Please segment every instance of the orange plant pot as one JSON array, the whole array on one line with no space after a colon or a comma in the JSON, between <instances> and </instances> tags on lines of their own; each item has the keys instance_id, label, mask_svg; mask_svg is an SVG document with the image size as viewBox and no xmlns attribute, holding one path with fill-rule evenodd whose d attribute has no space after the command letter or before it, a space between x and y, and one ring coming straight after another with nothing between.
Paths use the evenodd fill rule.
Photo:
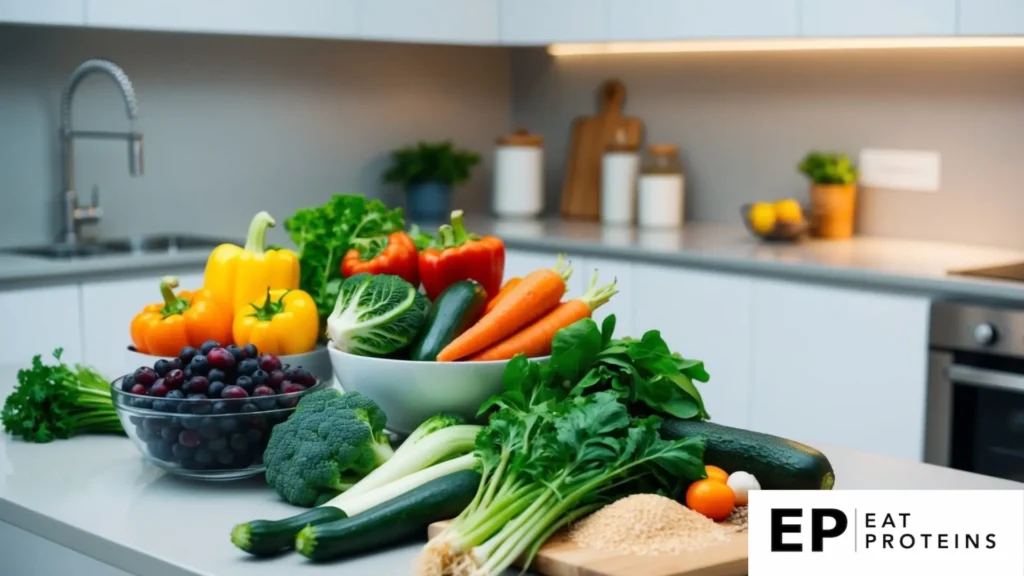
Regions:
<instances>
[{"instance_id":1,"label":"orange plant pot","mask_svg":"<svg viewBox=\"0 0 1024 576\"><path fill-rule=\"evenodd\" d=\"M854 230L856 195L856 184L845 185L812 185L810 197L811 201L811 232L814 237L829 239L843 239L852 237Z\"/></svg>"}]
</instances>

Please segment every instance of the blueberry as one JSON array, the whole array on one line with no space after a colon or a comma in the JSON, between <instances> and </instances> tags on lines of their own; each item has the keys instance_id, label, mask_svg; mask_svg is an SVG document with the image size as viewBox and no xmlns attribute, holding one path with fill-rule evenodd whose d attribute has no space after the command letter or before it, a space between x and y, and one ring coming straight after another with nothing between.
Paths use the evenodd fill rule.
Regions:
<instances>
[{"instance_id":1,"label":"blueberry","mask_svg":"<svg viewBox=\"0 0 1024 576\"><path fill-rule=\"evenodd\" d=\"M184 365L181 359L177 357L168 360L169 370L179 369L183 369Z\"/></svg>"},{"instance_id":2,"label":"blueberry","mask_svg":"<svg viewBox=\"0 0 1024 576\"><path fill-rule=\"evenodd\" d=\"M244 434L240 433L235 433L231 435L230 442L231 447L236 451L241 452L245 452L249 446L249 442Z\"/></svg>"},{"instance_id":3,"label":"blueberry","mask_svg":"<svg viewBox=\"0 0 1024 576\"><path fill-rule=\"evenodd\" d=\"M187 430L198 430L201 424L202 418L196 417L187 416L180 418L180 425Z\"/></svg>"},{"instance_id":4,"label":"blueberry","mask_svg":"<svg viewBox=\"0 0 1024 576\"><path fill-rule=\"evenodd\" d=\"M307 388L316 384L316 378L307 370L301 367L290 370L286 375L288 380L307 387Z\"/></svg>"},{"instance_id":5,"label":"blueberry","mask_svg":"<svg viewBox=\"0 0 1024 576\"><path fill-rule=\"evenodd\" d=\"M235 455L233 452L225 450L216 453L216 459L221 465L228 466L232 465L235 461Z\"/></svg>"},{"instance_id":6,"label":"blueberry","mask_svg":"<svg viewBox=\"0 0 1024 576\"><path fill-rule=\"evenodd\" d=\"M222 382L212 382L209 387L207 394L210 398L218 398L222 397L223 390L227 386Z\"/></svg>"},{"instance_id":7,"label":"blueberry","mask_svg":"<svg viewBox=\"0 0 1024 576\"><path fill-rule=\"evenodd\" d=\"M241 375L235 380L235 385L245 390L248 395L252 395L255 389L255 386L250 376Z\"/></svg>"},{"instance_id":8,"label":"blueberry","mask_svg":"<svg viewBox=\"0 0 1024 576\"><path fill-rule=\"evenodd\" d=\"M191 364L187 365L183 368L183 372L186 380L187 381L196 375L193 372Z\"/></svg>"},{"instance_id":9,"label":"blueberry","mask_svg":"<svg viewBox=\"0 0 1024 576\"><path fill-rule=\"evenodd\" d=\"M207 394L209 390L209 381L206 377L200 376L194 376L186 382L184 386L185 391L189 394Z\"/></svg>"},{"instance_id":10,"label":"blueberry","mask_svg":"<svg viewBox=\"0 0 1024 576\"><path fill-rule=\"evenodd\" d=\"M195 459L196 454L197 453L193 452L190 458L181 460L181 464L182 468L190 470L203 470L208 466L204 463L202 463Z\"/></svg>"},{"instance_id":11,"label":"blueberry","mask_svg":"<svg viewBox=\"0 0 1024 576\"><path fill-rule=\"evenodd\" d=\"M172 424L169 424L162 429L160 433L162 438L167 441L176 441L182 429L176 425Z\"/></svg>"},{"instance_id":12,"label":"blueberry","mask_svg":"<svg viewBox=\"0 0 1024 576\"><path fill-rule=\"evenodd\" d=\"M187 346L182 348L178 356L178 357L182 364L188 365L197 354L197 350L191 346Z\"/></svg>"},{"instance_id":13,"label":"blueberry","mask_svg":"<svg viewBox=\"0 0 1024 576\"><path fill-rule=\"evenodd\" d=\"M160 437L146 431L144 427L139 427L136 431L136 435L139 441L144 443L148 443L153 440Z\"/></svg>"},{"instance_id":14,"label":"blueberry","mask_svg":"<svg viewBox=\"0 0 1024 576\"><path fill-rule=\"evenodd\" d=\"M204 375L209 371L210 367L207 359L205 355L197 355L192 358L189 366L193 375Z\"/></svg>"},{"instance_id":15,"label":"blueberry","mask_svg":"<svg viewBox=\"0 0 1024 576\"><path fill-rule=\"evenodd\" d=\"M133 399L132 405L137 408L141 409L146 410L152 409L153 405L153 401L146 397L138 397Z\"/></svg>"},{"instance_id":16,"label":"blueberry","mask_svg":"<svg viewBox=\"0 0 1024 576\"><path fill-rule=\"evenodd\" d=\"M190 394L187 399L192 408L191 412L194 414L207 414L211 412L212 408L211 403L207 399L206 395L202 394Z\"/></svg>"},{"instance_id":17,"label":"blueberry","mask_svg":"<svg viewBox=\"0 0 1024 576\"><path fill-rule=\"evenodd\" d=\"M149 387L157 380L158 376L152 368L146 367L141 367L133 373L133 378L136 383Z\"/></svg>"},{"instance_id":18,"label":"blueberry","mask_svg":"<svg viewBox=\"0 0 1024 576\"><path fill-rule=\"evenodd\" d=\"M225 347L226 350L231 354L234 359L236 363L246 358L243 348L236 345L232 344Z\"/></svg>"},{"instance_id":19,"label":"blueberry","mask_svg":"<svg viewBox=\"0 0 1024 576\"><path fill-rule=\"evenodd\" d=\"M221 398L228 399L237 399L246 398L250 395L240 386L231 385L224 388L221 394Z\"/></svg>"},{"instance_id":20,"label":"blueberry","mask_svg":"<svg viewBox=\"0 0 1024 576\"><path fill-rule=\"evenodd\" d=\"M247 358L238 364L237 371L239 375L243 375L250 376L258 370L260 369L258 360L254 358Z\"/></svg>"},{"instance_id":21,"label":"blueberry","mask_svg":"<svg viewBox=\"0 0 1024 576\"><path fill-rule=\"evenodd\" d=\"M191 459L194 455L196 451L194 447L185 446L179 443L175 443L172 448L173 455L179 460Z\"/></svg>"},{"instance_id":22,"label":"blueberry","mask_svg":"<svg viewBox=\"0 0 1024 576\"><path fill-rule=\"evenodd\" d=\"M129 420L133 425L138 426L144 426L145 419L139 416L135 415L130 415Z\"/></svg>"},{"instance_id":23,"label":"blueberry","mask_svg":"<svg viewBox=\"0 0 1024 576\"><path fill-rule=\"evenodd\" d=\"M194 458L196 462L205 465L211 463L213 459L212 453L208 450L204 448L200 448L195 452Z\"/></svg>"},{"instance_id":24,"label":"blueberry","mask_svg":"<svg viewBox=\"0 0 1024 576\"><path fill-rule=\"evenodd\" d=\"M209 440L205 445L208 449L215 452L224 450L229 447L229 442L227 438L223 436L221 436Z\"/></svg>"},{"instance_id":25,"label":"blueberry","mask_svg":"<svg viewBox=\"0 0 1024 576\"><path fill-rule=\"evenodd\" d=\"M185 394L179 389L177 390L172 390L166 394L167 399L179 400L185 398ZM176 410L172 403L172 408L170 411ZM165 410L163 411L167 411L169 410Z\"/></svg>"},{"instance_id":26,"label":"blueberry","mask_svg":"<svg viewBox=\"0 0 1024 576\"><path fill-rule=\"evenodd\" d=\"M270 411L276 409L276 399L272 397L260 397L253 400L253 403L261 410L266 411Z\"/></svg>"},{"instance_id":27,"label":"blueberry","mask_svg":"<svg viewBox=\"0 0 1024 576\"><path fill-rule=\"evenodd\" d=\"M202 437L208 440L221 436L221 431L215 419L209 417L204 418L200 427L200 433Z\"/></svg>"},{"instance_id":28,"label":"blueberry","mask_svg":"<svg viewBox=\"0 0 1024 576\"><path fill-rule=\"evenodd\" d=\"M250 358L255 359L258 357L258 351L256 345L249 343L242 348L246 358Z\"/></svg>"},{"instance_id":29,"label":"blueberry","mask_svg":"<svg viewBox=\"0 0 1024 576\"><path fill-rule=\"evenodd\" d=\"M166 375L171 369L168 360L164 359L160 359L155 362L153 368L157 375L162 377Z\"/></svg>"},{"instance_id":30,"label":"blueberry","mask_svg":"<svg viewBox=\"0 0 1024 576\"><path fill-rule=\"evenodd\" d=\"M245 433L246 438L250 443L255 444L259 442L263 438L263 434L260 429L254 428L249 428Z\"/></svg>"},{"instance_id":31,"label":"blueberry","mask_svg":"<svg viewBox=\"0 0 1024 576\"><path fill-rule=\"evenodd\" d=\"M237 419L233 417L224 417L217 419L217 423L221 430L225 432L233 432L237 430L239 425Z\"/></svg>"},{"instance_id":32,"label":"blueberry","mask_svg":"<svg viewBox=\"0 0 1024 576\"><path fill-rule=\"evenodd\" d=\"M201 441L201 434L195 430L184 430L179 433L178 440L179 443L187 447L195 447L199 445Z\"/></svg>"},{"instance_id":33,"label":"blueberry","mask_svg":"<svg viewBox=\"0 0 1024 576\"><path fill-rule=\"evenodd\" d=\"M263 370L256 370L250 377L256 387L268 385L269 377L269 373Z\"/></svg>"},{"instance_id":34,"label":"blueberry","mask_svg":"<svg viewBox=\"0 0 1024 576\"><path fill-rule=\"evenodd\" d=\"M131 391L135 384L134 377L131 375L125 375L121 380L120 388L124 392L131 392Z\"/></svg>"},{"instance_id":35,"label":"blueberry","mask_svg":"<svg viewBox=\"0 0 1024 576\"><path fill-rule=\"evenodd\" d=\"M163 461L170 461L173 457L173 444L160 439L151 441L147 445L148 450L151 455L156 458Z\"/></svg>"},{"instance_id":36,"label":"blueberry","mask_svg":"<svg viewBox=\"0 0 1024 576\"><path fill-rule=\"evenodd\" d=\"M208 372L207 377L210 382L218 381L225 382L227 378L226 374L222 369L213 368Z\"/></svg>"},{"instance_id":37,"label":"blueberry","mask_svg":"<svg viewBox=\"0 0 1024 576\"><path fill-rule=\"evenodd\" d=\"M222 401L217 401L213 403L212 413L217 415L226 414L233 412L233 404L228 402Z\"/></svg>"},{"instance_id":38,"label":"blueberry","mask_svg":"<svg viewBox=\"0 0 1024 576\"><path fill-rule=\"evenodd\" d=\"M292 396L280 397L276 398L277 404L280 408L286 409L293 408L297 405L300 399L298 395L290 395Z\"/></svg>"},{"instance_id":39,"label":"blueberry","mask_svg":"<svg viewBox=\"0 0 1024 576\"><path fill-rule=\"evenodd\" d=\"M167 372L167 373L163 378L165 385L170 389L177 389L181 387L185 380L184 374L183 370L175 369Z\"/></svg>"},{"instance_id":40,"label":"blueberry","mask_svg":"<svg viewBox=\"0 0 1024 576\"><path fill-rule=\"evenodd\" d=\"M259 411L258 407L252 403L246 403L241 406L240 413L253 413Z\"/></svg>"},{"instance_id":41,"label":"blueberry","mask_svg":"<svg viewBox=\"0 0 1024 576\"><path fill-rule=\"evenodd\" d=\"M153 409L162 412L172 412L176 411L175 403L161 399L153 400Z\"/></svg>"},{"instance_id":42,"label":"blueberry","mask_svg":"<svg viewBox=\"0 0 1024 576\"><path fill-rule=\"evenodd\" d=\"M204 342L198 349L200 354L204 355L208 355L211 349L222 347L218 341L211 339Z\"/></svg>"}]
</instances>

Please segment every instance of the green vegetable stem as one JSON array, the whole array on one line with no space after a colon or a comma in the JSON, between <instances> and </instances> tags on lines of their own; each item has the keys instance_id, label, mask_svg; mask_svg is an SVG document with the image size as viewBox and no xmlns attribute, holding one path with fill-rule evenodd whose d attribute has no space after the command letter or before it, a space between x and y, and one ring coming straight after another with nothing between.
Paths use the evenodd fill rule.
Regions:
<instances>
[{"instance_id":1,"label":"green vegetable stem","mask_svg":"<svg viewBox=\"0 0 1024 576\"><path fill-rule=\"evenodd\" d=\"M17 376L18 384L5 401L0 418L6 431L27 441L43 443L58 439L65 439L79 434L100 433L125 434L112 402L110 385L103 376L91 369L79 366L72 369L60 360L64 349L58 348L52 353L58 364L51 366L44 365L39 354L33 358L31 368L19 370Z\"/></svg>"}]
</instances>

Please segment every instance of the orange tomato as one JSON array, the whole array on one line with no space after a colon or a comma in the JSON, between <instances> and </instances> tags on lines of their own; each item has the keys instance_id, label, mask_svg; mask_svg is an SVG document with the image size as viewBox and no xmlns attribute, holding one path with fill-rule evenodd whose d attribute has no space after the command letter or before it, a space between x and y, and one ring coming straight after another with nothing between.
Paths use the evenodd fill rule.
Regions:
<instances>
[{"instance_id":1,"label":"orange tomato","mask_svg":"<svg viewBox=\"0 0 1024 576\"><path fill-rule=\"evenodd\" d=\"M706 465L705 468L707 479L724 483L727 483L729 475L726 471L719 467L712 465Z\"/></svg>"},{"instance_id":2,"label":"orange tomato","mask_svg":"<svg viewBox=\"0 0 1024 576\"><path fill-rule=\"evenodd\" d=\"M695 481L688 489L686 495L686 505L691 509L716 521L724 520L731 514L735 506L735 496L731 488L726 483L708 479Z\"/></svg>"}]
</instances>

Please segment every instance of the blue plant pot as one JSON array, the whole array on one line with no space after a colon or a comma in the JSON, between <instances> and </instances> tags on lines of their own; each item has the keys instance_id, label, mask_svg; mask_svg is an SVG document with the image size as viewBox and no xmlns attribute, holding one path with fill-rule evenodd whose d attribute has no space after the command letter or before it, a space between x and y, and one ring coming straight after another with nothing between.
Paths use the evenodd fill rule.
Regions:
<instances>
[{"instance_id":1,"label":"blue plant pot","mask_svg":"<svg viewBox=\"0 0 1024 576\"><path fill-rule=\"evenodd\" d=\"M414 222L436 222L447 221L451 212L451 198L452 190L450 186L441 182L429 181L411 185L406 189L407 197L408 219Z\"/></svg>"}]
</instances>

